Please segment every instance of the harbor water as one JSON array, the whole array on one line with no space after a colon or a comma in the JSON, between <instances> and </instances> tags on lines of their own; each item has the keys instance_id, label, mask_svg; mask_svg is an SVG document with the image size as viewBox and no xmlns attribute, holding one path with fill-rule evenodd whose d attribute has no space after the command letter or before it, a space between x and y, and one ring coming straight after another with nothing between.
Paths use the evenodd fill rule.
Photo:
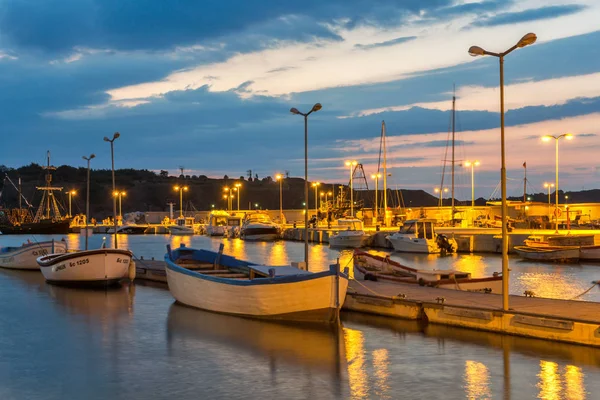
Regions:
<instances>
[{"instance_id":1,"label":"harbor water","mask_svg":"<svg viewBox=\"0 0 600 400\"><path fill-rule=\"evenodd\" d=\"M145 282L126 283L112 290L87 290L47 285L40 272L0 270L0 399L269 399L398 399L464 398L549 399L594 399L600 391L600 349L495 334L352 313L343 313L341 328L273 323L209 313L176 304L164 285ZM291 242L258 243L194 236L143 235L139 236L119 236L120 247L129 248L139 257L162 259L167 244L216 249L223 243L225 253L264 264L284 264L303 259L303 243ZM518 295L529 289L539 296L558 298L574 298L590 288L592 280L600 279L600 265L551 265L527 263L511 258L511 293ZM480 277L500 270L500 257L493 255L455 255L442 258L438 256L393 254L393 258L414 267L425 269L453 267ZM351 265L351 252L335 251L321 245L309 245L310 269L322 269L339 258L341 266ZM17 245L28 239L22 236L0 236L0 246ZM583 301L600 301L600 290L594 288L577 299ZM81 248L83 239L78 235L67 235L69 248ZM102 245L103 235L90 237L90 249Z\"/></svg>"}]
</instances>

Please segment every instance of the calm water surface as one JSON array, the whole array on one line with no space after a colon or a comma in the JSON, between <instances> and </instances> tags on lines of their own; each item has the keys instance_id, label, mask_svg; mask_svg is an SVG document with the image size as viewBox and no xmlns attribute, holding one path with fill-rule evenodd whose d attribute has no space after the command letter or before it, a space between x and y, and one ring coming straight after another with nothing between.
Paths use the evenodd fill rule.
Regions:
<instances>
[{"instance_id":1,"label":"calm water surface","mask_svg":"<svg viewBox=\"0 0 600 400\"><path fill-rule=\"evenodd\" d=\"M176 304L163 285L127 284L110 291L96 291L48 286L39 272L0 270L0 399L138 399L161 398L190 399L311 399L349 398L426 399L438 398L595 399L600 391L600 350L591 348L436 326L421 327L418 323L357 314L344 314L340 329L270 323L209 313ZM138 256L163 258L165 244L216 248L224 242L226 253L258 262L280 264L303 259L303 243L280 242L267 244L196 237L158 236L120 236L123 246L133 250ZM512 276L511 292L517 294L527 289L549 297L570 298L589 288L591 280L600 278L594 265L552 266L523 263L511 259ZM393 257L420 268L452 266L472 272L475 277L500 269L500 258L493 256L461 255L440 259L428 256ZM322 268L339 257L342 267L351 261L350 253L333 251L324 246L310 246L311 269ZM0 236L0 245L20 244L24 237ZM67 240L72 248L80 247L80 236L70 234ZM599 301L598 290L594 289L581 299ZM103 236L93 236L89 247L99 247Z\"/></svg>"}]
</instances>

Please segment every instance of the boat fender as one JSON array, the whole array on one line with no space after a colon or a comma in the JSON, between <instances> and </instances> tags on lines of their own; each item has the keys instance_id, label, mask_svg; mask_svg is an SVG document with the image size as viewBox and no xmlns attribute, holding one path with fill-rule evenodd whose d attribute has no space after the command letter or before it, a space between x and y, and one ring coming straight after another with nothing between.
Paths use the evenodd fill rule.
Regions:
<instances>
[{"instance_id":1,"label":"boat fender","mask_svg":"<svg viewBox=\"0 0 600 400\"><path fill-rule=\"evenodd\" d=\"M270 278L274 278L276 273L275 268L271 268L267 271L269 272L269 276Z\"/></svg>"},{"instance_id":2,"label":"boat fender","mask_svg":"<svg viewBox=\"0 0 600 400\"><path fill-rule=\"evenodd\" d=\"M134 261L132 259L129 264L128 271L128 276L130 281L133 282L136 276L136 266Z\"/></svg>"}]
</instances>

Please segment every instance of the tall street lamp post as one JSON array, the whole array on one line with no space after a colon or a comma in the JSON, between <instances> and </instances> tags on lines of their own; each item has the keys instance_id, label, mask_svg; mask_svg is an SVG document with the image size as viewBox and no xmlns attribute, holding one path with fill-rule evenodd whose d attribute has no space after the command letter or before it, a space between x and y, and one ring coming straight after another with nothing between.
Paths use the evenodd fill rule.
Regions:
<instances>
[{"instance_id":1,"label":"tall street lamp post","mask_svg":"<svg viewBox=\"0 0 600 400\"><path fill-rule=\"evenodd\" d=\"M280 215L280 223L283 224L282 197L282 185L283 177L281 174L277 174L275 177L277 181L279 181L279 195Z\"/></svg>"},{"instance_id":2,"label":"tall street lamp post","mask_svg":"<svg viewBox=\"0 0 600 400\"><path fill-rule=\"evenodd\" d=\"M519 42L504 52L500 53L489 52L480 47L476 46L470 47L468 51L471 56L478 56L489 55L499 58L500 78L500 116L501 138L501 205L502 223L502 258L503 296L503 310L508 312L509 267L508 269L508 231L507 222L506 180L505 146L504 123L504 57L516 49L521 48L534 43L538 39L534 33L528 33L521 38Z\"/></svg>"},{"instance_id":3,"label":"tall street lamp post","mask_svg":"<svg viewBox=\"0 0 600 400\"><path fill-rule=\"evenodd\" d=\"M119 207L119 211L118 216L122 221L122 197L126 195L126 192L122 191L115 191L117 192L113 192L113 196L118 197Z\"/></svg>"},{"instance_id":4,"label":"tall street lamp post","mask_svg":"<svg viewBox=\"0 0 600 400\"><path fill-rule=\"evenodd\" d=\"M440 188L436 187L435 189L434 187L434 193L438 194L439 192L439 202L441 208L443 205L443 193L447 193L448 192L448 188Z\"/></svg>"},{"instance_id":5,"label":"tall street lamp post","mask_svg":"<svg viewBox=\"0 0 600 400\"><path fill-rule=\"evenodd\" d=\"M305 208L304 211L305 217L304 240L305 245L304 248L304 260L306 269L308 270L308 171L308 130L307 125L308 117L312 112L316 112L322 109L322 105L320 103L316 103L308 113L303 113L295 108L291 108L290 112L294 114L304 116L304 148L305 152L304 163L305 174L304 179L304 195L305 199L304 204Z\"/></svg>"},{"instance_id":6,"label":"tall street lamp post","mask_svg":"<svg viewBox=\"0 0 600 400\"><path fill-rule=\"evenodd\" d=\"M234 185L237 191L237 211L241 210L240 209L240 205L239 207L240 202L241 192L241 188L242 184L241 183L237 183Z\"/></svg>"},{"instance_id":7,"label":"tall street lamp post","mask_svg":"<svg viewBox=\"0 0 600 400\"><path fill-rule=\"evenodd\" d=\"M92 154L88 157L83 156L82 158L87 161L87 171L86 194L86 207L85 230L85 250L89 249L88 248L88 238L89 234L88 230L89 220L89 203L90 181L90 163L91 159L95 158L95 154Z\"/></svg>"},{"instance_id":8,"label":"tall street lamp post","mask_svg":"<svg viewBox=\"0 0 600 400\"><path fill-rule=\"evenodd\" d=\"M471 179L472 203L472 207L476 206L475 205L474 181L474 169L475 167L480 165L480 162L477 160L473 161L467 161L464 163L465 167L470 167L471 169Z\"/></svg>"},{"instance_id":9,"label":"tall street lamp post","mask_svg":"<svg viewBox=\"0 0 600 400\"><path fill-rule=\"evenodd\" d=\"M72 196L74 196L78 193L74 190L69 190L71 191L68 191L69 212L69 218L73 217L72 216Z\"/></svg>"},{"instance_id":10,"label":"tall street lamp post","mask_svg":"<svg viewBox=\"0 0 600 400\"><path fill-rule=\"evenodd\" d=\"M315 191L315 213L316 223L318 226L318 194L317 196L318 187L320 184L320 182L315 182L311 185L314 187Z\"/></svg>"},{"instance_id":11,"label":"tall street lamp post","mask_svg":"<svg viewBox=\"0 0 600 400\"><path fill-rule=\"evenodd\" d=\"M556 184L552 183L545 182L543 187L548 189L548 213L550 220L552 219L551 206L551 187L552 189L555 185Z\"/></svg>"},{"instance_id":12,"label":"tall street lamp post","mask_svg":"<svg viewBox=\"0 0 600 400\"><path fill-rule=\"evenodd\" d=\"M344 165L349 166L350 174L350 185L349 183L350 191L350 199L351 213L351 217L354 217L354 213L353 208L354 210L353 193L353 172L354 168L357 164L357 161L346 161Z\"/></svg>"},{"instance_id":13,"label":"tall street lamp post","mask_svg":"<svg viewBox=\"0 0 600 400\"><path fill-rule=\"evenodd\" d=\"M376 184L375 191L375 195L374 214L374 218L376 222L375 221L376 225L378 221L378 182L381 175L382 174L379 173L371 175L371 178L375 180L375 186Z\"/></svg>"},{"instance_id":14,"label":"tall street lamp post","mask_svg":"<svg viewBox=\"0 0 600 400\"><path fill-rule=\"evenodd\" d=\"M558 221L559 193L558 195L559 189L559 141L562 137L567 140L573 140L574 135L570 133L566 133L558 136L548 135L543 136L542 139L544 142L548 142L554 139L555 141L555 188L556 186L555 195L555 212L556 220L555 229L555 233L558 233Z\"/></svg>"},{"instance_id":15,"label":"tall street lamp post","mask_svg":"<svg viewBox=\"0 0 600 400\"><path fill-rule=\"evenodd\" d=\"M119 132L114 132L112 139L107 138L109 137L104 137L103 140L110 143L111 152L112 186L112 191L115 192L115 181L114 158L114 141L121 136ZM114 228L114 249L118 248L117 237L117 226L116 205L116 201L117 201L116 197L113 197L113 206Z\"/></svg>"},{"instance_id":16,"label":"tall street lamp post","mask_svg":"<svg viewBox=\"0 0 600 400\"><path fill-rule=\"evenodd\" d=\"M183 218L183 193L184 191L188 191L188 186L175 186L174 189L175 191L179 191L180 199L180 213L179 218Z\"/></svg>"}]
</instances>

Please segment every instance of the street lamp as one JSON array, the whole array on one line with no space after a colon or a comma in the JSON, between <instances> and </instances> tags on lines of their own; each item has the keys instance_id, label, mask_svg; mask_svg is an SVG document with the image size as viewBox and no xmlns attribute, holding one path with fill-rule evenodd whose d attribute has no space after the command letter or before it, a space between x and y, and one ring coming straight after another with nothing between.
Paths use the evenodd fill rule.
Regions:
<instances>
[{"instance_id":1,"label":"street lamp","mask_svg":"<svg viewBox=\"0 0 600 400\"><path fill-rule=\"evenodd\" d=\"M90 163L91 159L95 158L95 154L92 154L88 157L83 156L82 158L87 161L87 171L86 194L86 207L85 230L85 250L89 249L88 248L88 238L89 232L88 234L89 214L90 216L89 209L89 203L90 181Z\"/></svg>"},{"instance_id":2,"label":"street lamp","mask_svg":"<svg viewBox=\"0 0 600 400\"><path fill-rule=\"evenodd\" d=\"M188 186L175 186L174 189L175 191L179 191L180 197L180 214L179 218L183 218L183 202L182 200L184 191L188 191Z\"/></svg>"},{"instance_id":3,"label":"street lamp","mask_svg":"<svg viewBox=\"0 0 600 400\"><path fill-rule=\"evenodd\" d=\"M74 190L69 190L71 191L68 191L69 212L69 213L68 217L71 218L72 216L72 209L71 205L72 200L72 196L74 196L78 193Z\"/></svg>"},{"instance_id":4,"label":"street lamp","mask_svg":"<svg viewBox=\"0 0 600 400\"><path fill-rule=\"evenodd\" d=\"M227 198L228 200L227 205L228 211L231 211L232 207L233 194L232 193L233 190L237 190L235 188L225 187L224 188L224 192L227 192L228 194ZM239 200L238 201L239 203Z\"/></svg>"},{"instance_id":5,"label":"street lamp","mask_svg":"<svg viewBox=\"0 0 600 400\"><path fill-rule=\"evenodd\" d=\"M470 167L471 169L471 176L472 196L472 207L476 206L475 205L474 183L474 167L479 166L480 162L476 160L472 162L471 161L467 161L464 163L465 167Z\"/></svg>"},{"instance_id":6,"label":"street lamp","mask_svg":"<svg viewBox=\"0 0 600 400\"><path fill-rule=\"evenodd\" d=\"M280 194L279 198L280 212L280 223L283 224L283 220L282 201L282 185L283 177L281 174L277 174L275 177L276 180L279 181L279 189Z\"/></svg>"},{"instance_id":7,"label":"street lamp","mask_svg":"<svg viewBox=\"0 0 600 400\"><path fill-rule=\"evenodd\" d=\"M551 188L552 188L556 185L553 183L544 182L544 187L548 189L548 211L550 219L552 217L551 214L550 210L551 204Z\"/></svg>"},{"instance_id":8,"label":"street lamp","mask_svg":"<svg viewBox=\"0 0 600 400\"><path fill-rule=\"evenodd\" d=\"M502 235L502 253L503 301L503 310L508 311L509 270L508 267L508 233L507 220L506 181L505 146L504 123L504 57L516 49L521 48L534 43L538 39L534 33L528 33L521 38L519 42L504 52L500 53L495 53L487 51L480 47L476 46L470 47L468 51L471 56L477 56L490 55L499 58L500 82L500 117L501 139L501 195Z\"/></svg>"},{"instance_id":9,"label":"street lamp","mask_svg":"<svg viewBox=\"0 0 600 400\"><path fill-rule=\"evenodd\" d=\"M114 141L121 136L119 132L115 132L113 135L112 140L105 136L103 140L110 143L111 153L112 180L112 191L115 192L115 181L114 158ZM113 197L113 206L114 228L114 249L118 248L117 237L117 229L116 206L116 197Z\"/></svg>"},{"instance_id":10,"label":"street lamp","mask_svg":"<svg viewBox=\"0 0 600 400\"><path fill-rule=\"evenodd\" d=\"M542 141L547 142L551 141L553 138L555 141L555 188L556 186L555 195L555 214L556 218L555 233L558 233L558 213L559 201L559 147L559 141L562 137L567 140L573 140L574 135L570 133L566 133L558 136L548 135L542 136Z\"/></svg>"},{"instance_id":11,"label":"street lamp","mask_svg":"<svg viewBox=\"0 0 600 400\"><path fill-rule=\"evenodd\" d=\"M320 184L320 182L315 182L311 185L314 187L315 191L315 213L316 223L318 226L318 194L317 196L318 187Z\"/></svg>"},{"instance_id":12,"label":"street lamp","mask_svg":"<svg viewBox=\"0 0 600 400\"><path fill-rule=\"evenodd\" d=\"M355 216L354 215L353 208L354 210L353 193L353 168L357 165L357 161L346 161L344 165L349 166L350 172L350 195L351 213L351 217Z\"/></svg>"},{"instance_id":13,"label":"street lamp","mask_svg":"<svg viewBox=\"0 0 600 400\"><path fill-rule=\"evenodd\" d=\"M241 210L240 209L240 205L239 207L240 202L241 192L240 193L242 185L241 183L235 183L235 185L234 185L238 193L237 198L237 211Z\"/></svg>"},{"instance_id":14,"label":"street lamp","mask_svg":"<svg viewBox=\"0 0 600 400\"><path fill-rule=\"evenodd\" d=\"M122 221L122 197L125 196L126 192L122 191L115 191L114 193L113 191L113 196L118 197L119 205L119 212L118 216Z\"/></svg>"},{"instance_id":15,"label":"street lamp","mask_svg":"<svg viewBox=\"0 0 600 400\"><path fill-rule=\"evenodd\" d=\"M308 171L308 134L307 123L308 117L312 112L316 112L321 110L322 106L320 103L316 103L308 113L303 113L295 108L291 108L290 112L297 115L302 115L304 118L304 148L305 152L304 167L305 171L304 182L304 187L305 207L304 211L305 217L304 240L305 245L304 248L304 256L305 266L308 271Z\"/></svg>"},{"instance_id":16,"label":"street lamp","mask_svg":"<svg viewBox=\"0 0 600 400\"><path fill-rule=\"evenodd\" d=\"M382 174L378 173L376 174L371 175L371 178L375 180L375 186L376 184L375 193L375 200L374 213L374 217L377 225L378 217L378 182L381 175Z\"/></svg>"},{"instance_id":17,"label":"street lamp","mask_svg":"<svg viewBox=\"0 0 600 400\"><path fill-rule=\"evenodd\" d=\"M443 190L440 190L442 189L437 187L435 188L434 189L434 193L439 193L439 203L441 208L443 205L443 193L447 193L448 192L448 188L443 188Z\"/></svg>"}]
</instances>

